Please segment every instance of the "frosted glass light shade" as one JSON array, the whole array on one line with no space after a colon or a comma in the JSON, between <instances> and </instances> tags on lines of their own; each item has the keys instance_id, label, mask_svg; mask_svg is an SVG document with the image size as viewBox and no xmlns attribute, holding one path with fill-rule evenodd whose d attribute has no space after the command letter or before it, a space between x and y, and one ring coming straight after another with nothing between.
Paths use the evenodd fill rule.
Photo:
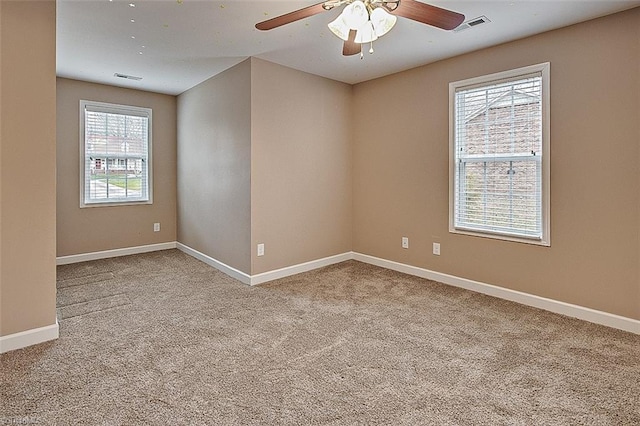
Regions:
<instances>
[{"instance_id":1,"label":"frosted glass light shade","mask_svg":"<svg viewBox=\"0 0 640 426\"><path fill-rule=\"evenodd\" d=\"M397 20L397 17L389 13L381 7L377 7L371 12L370 19L376 34L379 38L392 29L395 24Z\"/></svg>"},{"instance_id":2,"label":"frosted glass light shade","mask_svg":"<svg viewBox=\"0 0 640 426\"><path fill-rule=\"evenodd\" d=\"M375 32L372 22L368 20L362 27L358 29L355 38L355 43L363 44L364 43L368 43L376 40L378 37Z\"/></svg>"},{"instance_id":3,"label":"frosted glass light shade","mask_svg":"<svg viewBox=\"0 0 640 426\"><path fill-rule=\"evenodd\" d=\"M341 39L347 42L348 38L350 29L348 25L346 24L342 13L333 21L328 24L328 28L329 28L331 32Z\"/></svg>"},{"instance_id":4,"label":"frosted glass light shade","mask_svg":"<svg viewBox=\"0 0 640 426\"><path fill-rule=\"evenodd\" d=\"M366 6L361 0L357 0L345 7L341 15L343 17L346 24L350 29L356 30L363 26L369 19L369 15Z\"/></svg>"}]
</instances>

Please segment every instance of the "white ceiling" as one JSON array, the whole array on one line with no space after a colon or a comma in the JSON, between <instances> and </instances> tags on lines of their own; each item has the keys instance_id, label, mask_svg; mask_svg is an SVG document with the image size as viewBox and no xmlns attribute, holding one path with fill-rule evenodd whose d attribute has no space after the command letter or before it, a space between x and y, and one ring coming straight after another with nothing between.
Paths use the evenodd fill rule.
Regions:
<instances>
[{"instance_id":1,"label":"white ceiling","mask_svg":"<svg viewBox=\"0 0 640 426\"><path fill-rule=\"evenodd\" d=\"M321 0L229 0L223 1L191 0L57 0L57 76L176 95L252 56L318 75L352 84L390 74L450 57L639 6L640 0L609 0L589 1L577 0L495 1L473 0L435 0L431 4L463 13L467 20L484 15L492 22L460 32L445 31L400 17L395 27L386 35L374 43L375 54L371 55L345 57L341 55L342 42L329 31L326 25L338 15L342 8L330 11L268 31L259 31L254 28L255 23L316 3ZM114 73L143 77L140 82L114 77Z\"/></svg>"}]
</instances>

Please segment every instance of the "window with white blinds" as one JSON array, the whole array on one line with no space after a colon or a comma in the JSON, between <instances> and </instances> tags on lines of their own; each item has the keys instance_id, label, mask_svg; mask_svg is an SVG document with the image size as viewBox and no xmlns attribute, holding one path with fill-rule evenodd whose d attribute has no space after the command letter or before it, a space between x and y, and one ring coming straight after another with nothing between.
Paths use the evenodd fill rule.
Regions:
<instances>
[{"instance_id":1,"label":"window with white blinds","mask_svg":"<svg viewBox=\"0 0 640 426\"><path fill-rule=\"evenodd\" d=\"M545 245L549 245L549 112L548 107L549 63L506 72L457 82L450 83L450 118L451 124L450 147L450 177L451 181L450 208L450 232L463 233Z\"/></svg>"},{"instance_id":2,"label":"window with white blinds","mask_svg":"<svg viewBox=\"0 0 640 426\"><path fill-rule=\"evenodd\" d=\"M111 104L82 100L80 104L81 142L81 207L105 205L140 204L151 204L152 200L151 187L151 130L152 110L147 108Z\"/></svg>"}]
</instances>

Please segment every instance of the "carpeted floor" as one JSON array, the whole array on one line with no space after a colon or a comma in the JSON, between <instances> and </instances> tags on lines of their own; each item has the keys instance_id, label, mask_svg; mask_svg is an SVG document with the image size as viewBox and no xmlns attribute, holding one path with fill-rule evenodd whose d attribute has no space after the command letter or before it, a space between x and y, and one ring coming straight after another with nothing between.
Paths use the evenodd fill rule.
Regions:
<instances>
[{"instance_id":1,"label":"carpeted floor","mask_svg":"<svg viewBox=\"0 0 640 426\"><path fill-rule=\"evenodd\" d=\"M289 424L311 425L432 424L461 425L640 425L640 336L634 335L353 261L350 261L251 288L174 249L154 253L62 266L58 269L59 340L0 355L0 424L164 425Z\"/></svg>"}]
</instances>

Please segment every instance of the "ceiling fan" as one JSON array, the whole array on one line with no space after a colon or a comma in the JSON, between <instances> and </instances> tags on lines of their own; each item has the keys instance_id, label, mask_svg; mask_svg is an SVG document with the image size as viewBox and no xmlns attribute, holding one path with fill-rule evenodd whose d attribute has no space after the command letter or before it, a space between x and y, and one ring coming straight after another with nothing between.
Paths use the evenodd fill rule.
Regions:
<instances>
[{"instance_id":1,"label":"ceiling fan","mask_svg":"<svg viewBox=\"0 0 640 426\"><path fill-rule=\"evenodd\" d=\"M360 53L362 58L361 44L372 42L388 32L396 24L397 15L446 30L452 30L462 23L465 18L462 14L420 2L416 0L329 0L257 23L255 27L259 30L268 30L333 9L342 5L346 5L341 14L333 21L327 25L333 33L344 41L343 50L343 55L348 56ZM373 53L372 47L369 53Z\"/></svg>"}]
</instances>

